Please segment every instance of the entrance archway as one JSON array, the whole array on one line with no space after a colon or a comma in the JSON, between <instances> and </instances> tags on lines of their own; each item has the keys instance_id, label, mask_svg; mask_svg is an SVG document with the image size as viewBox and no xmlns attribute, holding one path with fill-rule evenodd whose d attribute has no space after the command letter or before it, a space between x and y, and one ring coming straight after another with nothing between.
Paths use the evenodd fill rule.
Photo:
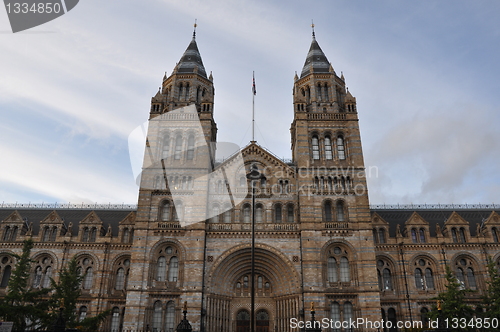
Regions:
<instances>
[{"instance_id":1,"label":"entrance archway","mask_svg":"<svg viewBox=\"0 0 500 332\"><path fill-rule=\"evenodd\" d=\"M269 315L267 311L262 309L263 310L258 311L256 315L256 332L269 332L269 326L270 324L269 319Z\"/></svg>"},{"instance_id":2,"label":"entrance archway","mask_svg":"<svg viewBox=\"0 0 500 332\"><path fill-rule=\"evenodd\" d=\"M236 332L249 332L250 330L250 316L249 312L245 310L242 310L238 312L236 319Z\"/></svg>"}]
</instances>

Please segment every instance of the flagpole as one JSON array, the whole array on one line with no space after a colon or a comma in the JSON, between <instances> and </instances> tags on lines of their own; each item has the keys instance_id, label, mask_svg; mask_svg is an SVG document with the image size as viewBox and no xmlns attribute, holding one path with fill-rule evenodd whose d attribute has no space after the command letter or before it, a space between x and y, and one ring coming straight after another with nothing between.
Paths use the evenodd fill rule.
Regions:
<instances>
[{"instance_id":1,"label":"flagpole","mask_svg":"<svg viewBox=\"0 0 500 332\"><path fill-rule=\"evenodd\" d=\"M252 96L252 142L255 142L254 133L255 135L255 98L256 90L255 83L254 70L253 73L253 77Z\"/></svg>"}]
</instances>

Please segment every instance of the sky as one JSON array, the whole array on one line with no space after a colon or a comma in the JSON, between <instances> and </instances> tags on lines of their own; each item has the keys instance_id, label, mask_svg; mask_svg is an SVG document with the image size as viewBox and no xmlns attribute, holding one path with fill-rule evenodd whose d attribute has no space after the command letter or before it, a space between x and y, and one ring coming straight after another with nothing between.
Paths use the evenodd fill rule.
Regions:
<instances>
[{"instance_id":1,"label":"sky","mask_svg":"<svg viewBox=\"0 0 500 332\"><path fill-rule=\"evenodd\" d=\"M291 158L289 129L293 118L292 91L294 74L302 69L311 41L311 19L315 25L316 38L337 73L343 73L350 91L356 98L365 163L369 170L368 184L370 204L443 203L499 203L500 177L498 170L500 163L500 24L500 2L492 0L478 2L454 0L428 1L357 1L181 0L118 1L84 0L68 13L46 24L15 34L11 31L6 11L0 8L0 202L11 203L137 203L138 188L133 176L128 147L128 134L148 119L151 97L155 95L165 73L170 74L191 40L193 24L197 19L197 43L207 72L212 72L216 91L214 116L218 126L218 141L235 143L243 147L251 141L252 71L256 80L256 141L280 157Z\"/></svg>"}]
</instances>

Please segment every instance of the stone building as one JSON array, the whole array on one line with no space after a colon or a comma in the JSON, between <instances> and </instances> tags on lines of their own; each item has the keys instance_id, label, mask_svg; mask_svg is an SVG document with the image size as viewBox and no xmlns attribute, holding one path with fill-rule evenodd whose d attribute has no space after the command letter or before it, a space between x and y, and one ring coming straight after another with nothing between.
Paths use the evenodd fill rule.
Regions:
<instances>
[{"instance_id":1,"label":"stone building","mask_svg":"<svg viewBox=\"0 0 500 332\"><path fill-rule=\"evenodd\" d=\"M446 288L443 277L445 265L450 265L464 286L473 290L469 300L476 304L486 285L486 263L488 255L499 263L499 206L370 206L358 122L356 100L346 88L343 75L338 76L313 34L311 45L301 73L294 78L291 135L292 161L283 161L253 140L239 151L244 165L222 182L208 180L202 174L221 173L236 164L234 156L218 162L213 146L206 142L216 142L217 130L215 119L213 76L207 74L194 36L172 74L163 78L162 88L151 100L150 122L161 118L190 120L166 129L150 125L145 160L137 206L1 206L0 214L0 296L4 295L15 260L8 254L20 252L23 240L32 237L34 242L31 287L46 287L50 277L55 278L68 259L76 255L85 277L82 285L83 293L78 305L78 314L81 318L111 308L112 315L103 328L108 331L172 331L181 320L183 303L187 302L187 316L196 331L247 331L249 325L251 226L252 212L250 184L243 175L255 166L266 178L256 182L255 213L256 228L255 263L257 331L293 331L290 319L310 320L309 303L315 302L316 317L344 321L361 318L371 321L420 321L432 305L431 299ZM201 222L181 223L194 213L192 197L201 200L209 213ZM148 150L161 157L148 162ZM375 331L360 325L357 331Z\"/></svg>"}]
</instances>

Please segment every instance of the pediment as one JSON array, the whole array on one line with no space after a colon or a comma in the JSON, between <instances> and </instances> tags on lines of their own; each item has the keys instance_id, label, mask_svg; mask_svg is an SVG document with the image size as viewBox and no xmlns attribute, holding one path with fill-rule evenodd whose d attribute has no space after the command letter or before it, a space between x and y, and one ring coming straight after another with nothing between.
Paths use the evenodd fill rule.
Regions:
<instances>
[{"instance_id":1,"label":"pediment","mask_svg":"<svg viewBox=\"0 0 500 332\"><path fill-rule=\"evenodd\" d=\"M135 225L136 213L134 212L130 212L124 219L119 222L119 225Z\"/></svg>"},{"instance_id":2,"label":"pediment","mask_svg":"<svg viewBox=\"0 0 500 332\"><path fill-rule=\"evenodd\" d=\"M374 225L387 226L390 224L384 219L376 212L372 214L372 224Z\"/></svg>"},{"instance_id":3,"label":"pediment","mask_svg":"<svg viewBox=\"0 0 500 332\"><path fill-rule=\"evenodd\" d=\"M2 219L2 223L16 224L23 224L24 222L23 218L22 217L16 209L14 212L13 212L7 217L3 220Z\"/></svg>"},{"instance_id":4,"label":"pediment","mask_svg":"<svg viewBox=\"0 0 500 332\"><path fill-rule=\"evenodd\" d=\"M59 225L64 223L63 219L60 216L57 212L57 211L54 210L42 220L41 219L40 224L44 224L46 225L48 224L53 225Z\"/></svg>"},{"instance_id":5,"label":"pediment","mask_svg":"<svg viewBox=\"0 0 500 332\"><path fill-rule=\"evenodd\" d=\"M265 166L274 168L278 168L282 171L284 176L289 177L293 177L295 173L295 170L283 161L256 143L251 143L242 149L241 152L245 162L245 164L249 162L254 161L258 162Z\"/></svg>"},{"instance_id":6,"label":"pediment","mask_svg":"<svg viewBox=\"0 0 500 332\"><path fill-rule=\"evenodd\" d=\"M427 226L430 224L420 216L417 212L413 212L412 214L406 222L405 225L409 226L410 225L419 225L419 226L423 225Z\"/></svg>"},{"instance_id":7,"label":"pediment","mask_svg":"<svg viewBox=\"0 0 500 332\"><path fill-rule=\"evenodd\" d=\"M80 221L80 225L97 225L101 226L103 225L103 221L100 218L96 213L95 211L91 211L84 219Z\"/></svg>"},{"instance_id":8,"label":"pediment","mask_svg":"<svg viewBox=\"0 0 500 332\"><path fill-rule=\"evenodd\" d=\"M495 211L493 211L488 217L485 222L486 225L496 225L496 226L500 225L500 215Z\"/></svg>"},{"instance_id":9,"label":"pediment","mask_svg":"<svg viewBox=\"0 0 500 332\"><path fill-rule=\"evenodd\" d=\"M467 221L456 212L454 211L445 222L445 226L458 225L464 225L469 226L469 225L468 221Z\"/></svg>"}]
</instances>

